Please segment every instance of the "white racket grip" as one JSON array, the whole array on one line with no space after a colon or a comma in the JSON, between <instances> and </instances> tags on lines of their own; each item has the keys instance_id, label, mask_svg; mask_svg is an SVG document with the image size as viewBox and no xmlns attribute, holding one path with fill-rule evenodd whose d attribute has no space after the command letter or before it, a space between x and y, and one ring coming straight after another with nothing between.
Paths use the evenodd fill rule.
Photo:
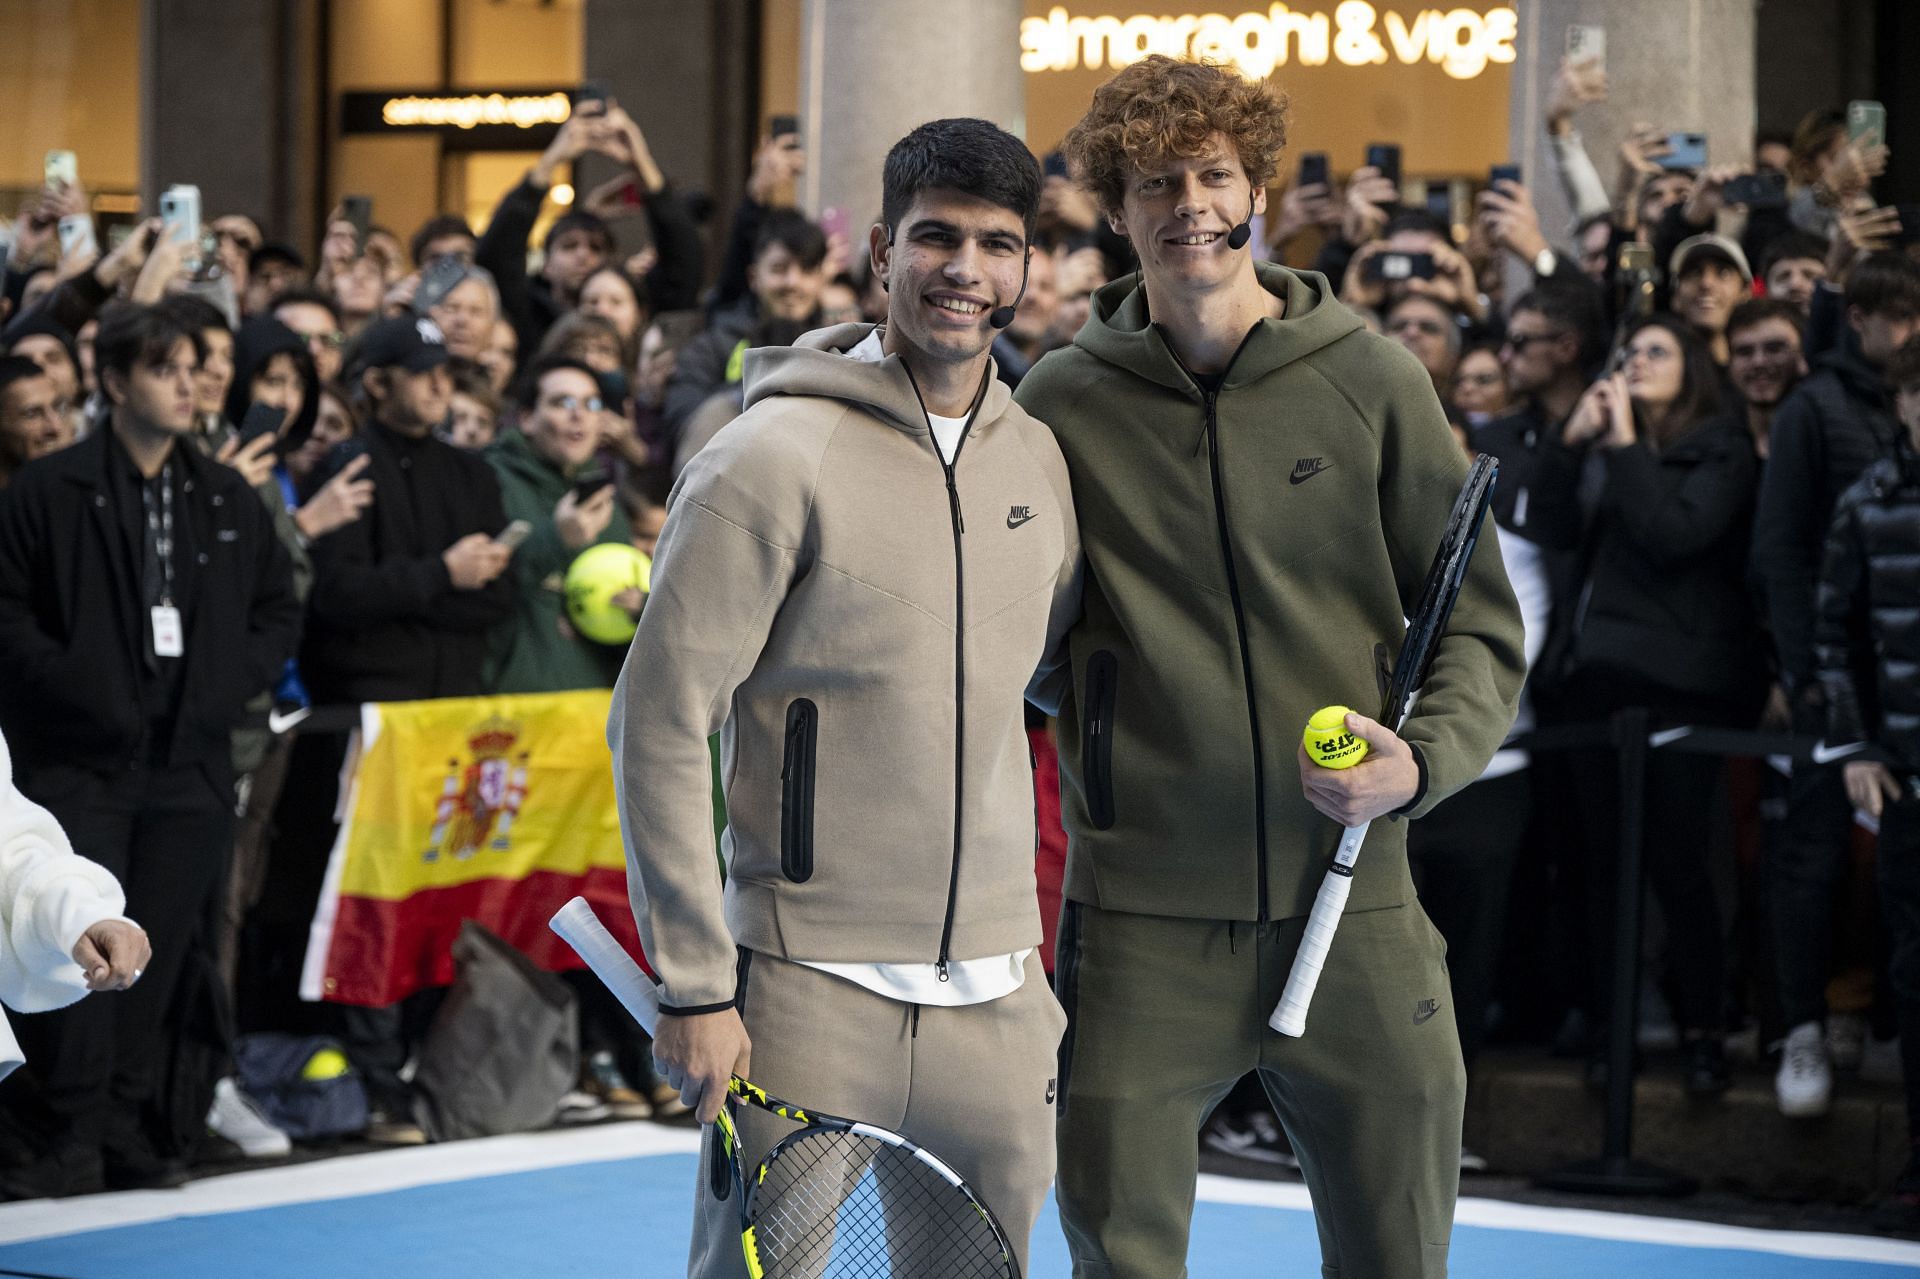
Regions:
<instances>
[{"instance_id":1,"label":"white racket grip","mask_svg":"<svg viewBox=\"0 0 1920 1279\"><path fill-rule=\"evenodd\" d=\"M1308 1010L1351 889L1351 874L1331 869L1324 878L1308 920L1302 941L1292 965L1282 997L1268 1023L1274 1030L1291 1037L1300 1037L1305 1029Z\"/></svg>"},{"instance_id":2,"label":"white racket grip","mask_svg":"<svg viewBox=\"0 0 1920 1279\"><path fill-rule=\"evenodd\" d=\"M601 981L620 1001L650 1037L654 1034L659 1010L659 999L652 981L600 921L584 898L575 896L550 919L550 928L572 947Z\"/></svg>"}]
</instances>

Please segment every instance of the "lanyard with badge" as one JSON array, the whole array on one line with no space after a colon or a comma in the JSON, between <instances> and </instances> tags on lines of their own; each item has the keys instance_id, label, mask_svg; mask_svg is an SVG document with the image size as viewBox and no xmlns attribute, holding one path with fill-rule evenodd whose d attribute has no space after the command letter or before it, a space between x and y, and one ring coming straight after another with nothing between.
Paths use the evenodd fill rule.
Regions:
<instances>
[{"instance_id":1,"label":"lanyard with badge","mask_svg":"<svg viewBox=\"0 0 1920 1279\"><path fill-rule=\"evenodd\" d=\"M141 491L148 533L151 538L162 569L161 601L150 609L154 656L165 658L179 658L185 649L181 614L173 599L174 576L173 557L173 494L170 462L162 468L160 510L156 512L151 489L143 483Z\"/></svg>"}]
</instances>

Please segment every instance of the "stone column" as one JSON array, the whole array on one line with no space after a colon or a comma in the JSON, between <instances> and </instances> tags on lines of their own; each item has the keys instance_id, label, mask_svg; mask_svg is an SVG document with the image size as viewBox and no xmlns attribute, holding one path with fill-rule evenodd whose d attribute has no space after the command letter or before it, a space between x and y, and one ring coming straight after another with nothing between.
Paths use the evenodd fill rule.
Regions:
<instances>
[{"instance_id":1,"label":"stone column","mask_svg":"<svg viewBox=\"0 0 1920 1279\"><path fill-rule=\"evenodd\" d=\"M1025 137L1025 85L1019 63L1019 24L1025 10L1020 0L969 0L961 5L942 0L804 0L800 37L800 114L810 164L797 192L800 205L816 214L827 206L847 209L857 244L880 209L882 165L888 148L913 127L932 119L960 116L985 118L1018 136Z\"/></svg>"},{"instance_id":2,"label":"stone column","mask_svg":"<svg viewBox=\"0 0 1920 1279\"><path fill-rule=\"evenodd\" d=\"M1755 55L1755 0L1512 0L1520 15L1510 114L1511 152L1538 204L1543 231L1554 244L1568 244L1572 214L1555 175L1545 139L1544 110L1571 23L1605 27L1610 94L1608 102L1582 110L1576 121L1587 149L1610 192L1618 169L1616 149L1634 122L1644 121L1668 130L1707 133L1710 163L1749 163L1756 124Z\"/></svg>"}]
</instances>

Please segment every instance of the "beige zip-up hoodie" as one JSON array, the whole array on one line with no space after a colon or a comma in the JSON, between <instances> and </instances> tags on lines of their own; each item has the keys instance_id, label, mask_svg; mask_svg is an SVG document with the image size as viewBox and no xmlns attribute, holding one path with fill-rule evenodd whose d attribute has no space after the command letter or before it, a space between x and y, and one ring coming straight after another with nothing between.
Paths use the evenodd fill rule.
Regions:
<instances>
[{"instance_id":1,"label":"beige zip-up hoodie","mask_svg":"<svg viewBox=\"0 0 1920 1279\"><path fill-rule=\"evenodd\" d=\"M871 329L849 324L807 334L795 347L754 350L746 356L746 411L696 456L675 487L654 563L652 591L615 690L609 726L634 915L666 1009L685 1013L726 1007L734 997L736 946L815 962L941 962L1009 953L1038 943L1033 786L1022 712L1023 695L1054 707L1067 672L1040 668L1078 616L1081 559L1067 471L1051 432L1016 406L1004 384L991 377L952 467L941 461L914 380L898 356L867 364L844 357ZM719 730L728 818L725 891L713 854L708 735Z\"/></svg>"}]
</instances>

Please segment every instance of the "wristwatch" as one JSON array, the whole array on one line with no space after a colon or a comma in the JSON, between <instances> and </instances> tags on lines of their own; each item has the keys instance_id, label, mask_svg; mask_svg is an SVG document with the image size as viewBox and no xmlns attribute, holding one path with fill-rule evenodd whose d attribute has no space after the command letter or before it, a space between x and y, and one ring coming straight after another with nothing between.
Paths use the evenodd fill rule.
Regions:
<instances>
[{"instance_id":1,"label":"wristwatch","mask_svg":"<svg viewBox=\"0 0 1920 1279\"><path fill-rule=\"evenodd\" d=\"M1541 250L1533 259L1532 266L1536 276L1543 279L1551 276L1557 267L1557 254L1549 247Z\"/></svg>"}]
</instances>

